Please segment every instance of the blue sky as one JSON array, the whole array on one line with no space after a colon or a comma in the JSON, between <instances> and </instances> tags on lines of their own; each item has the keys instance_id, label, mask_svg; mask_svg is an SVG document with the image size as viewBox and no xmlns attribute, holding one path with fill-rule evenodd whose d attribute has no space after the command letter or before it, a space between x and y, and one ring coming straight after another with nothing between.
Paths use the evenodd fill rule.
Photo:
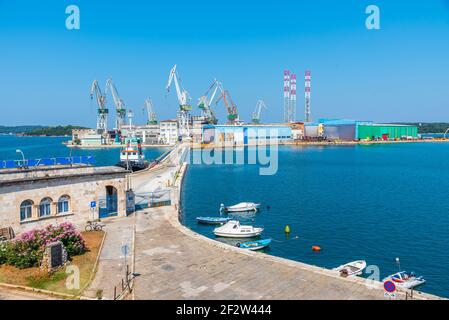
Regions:
<instances>
[{"instance_id":1,"label":"blue sky","mask_svg":"<svg viewBox=\"0 0 449 320\"><path fill-rule=\"evenodd\" d=\"M198 97L204 93L214 78L221 80L237 104L241 118L248 121L258 99L263 99L270 109L261 115L264 122L281 121L283 110L283 70L287 68L298 73L298 120L303 119L303 74L306 69L312 70L312 117L347 118L384 122L393 121L449 121L449 0L407 1L398 0L292 1L130 1L56 0L40 1L0 0L0 125L39 124L51 125L64 124L95 126L96 117L95 104L91 102L89 92L92 81L97 78L103 88L107 78L112 77L127 107L133 109L138 123L146 119L142 109L144 98L151 96L159 119L174 118L177 108L174 90L166 97L165 86L170 68L176 63L185 88L189 91L195 106ZM380 7L381 13L381 30L366 30L365 25L365 8L372 3ZM65 7L70 4L78 5L81 12L81 29L69 31L65 27ZM221 104L216 111L222 122L225 117L224 108Z\"/></svg>"}]
</instances>

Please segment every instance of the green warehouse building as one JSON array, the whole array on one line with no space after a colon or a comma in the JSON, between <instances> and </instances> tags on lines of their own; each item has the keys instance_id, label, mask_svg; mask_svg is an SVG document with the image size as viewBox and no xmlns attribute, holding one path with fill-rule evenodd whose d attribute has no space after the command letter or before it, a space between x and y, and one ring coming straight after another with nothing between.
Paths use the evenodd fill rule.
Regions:
<instances>
[{"instance_id":1,"label":"green warehouse building","mask_svg":"<svg viewBox=\"0 0 449 320\"><path fill-rule=\"evenodd\" d=\"M362 140L362 139L377 140L402 139L418 139L418 131L416 126L393 124L358 124L356 131L356 138Z\"/></svg>"}]
</instances>

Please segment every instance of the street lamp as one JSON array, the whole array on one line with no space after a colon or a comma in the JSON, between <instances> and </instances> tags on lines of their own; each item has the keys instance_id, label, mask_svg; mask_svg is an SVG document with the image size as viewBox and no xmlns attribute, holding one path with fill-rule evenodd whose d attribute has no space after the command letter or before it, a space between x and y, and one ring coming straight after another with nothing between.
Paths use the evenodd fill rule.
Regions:
<instances>
[{"instance_id":1,"label":"street lamp","mask_svg":"<svg viewBox=\"0 0 449 320\"><path fill-rule=\"evenodd\" d=\"M23 152L21 151L23 150L17 149L16 148L16 153L20 153L22 156L23 162L22 167L26 166L25 165L25 157Z\"/></svg>"}]
</instances>

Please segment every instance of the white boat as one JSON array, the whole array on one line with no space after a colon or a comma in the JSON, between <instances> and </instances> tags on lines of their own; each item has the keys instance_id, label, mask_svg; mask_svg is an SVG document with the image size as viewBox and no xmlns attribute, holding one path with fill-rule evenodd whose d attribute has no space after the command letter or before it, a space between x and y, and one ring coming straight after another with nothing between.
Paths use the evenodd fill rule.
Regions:
<instances>
[{"instance_id":1,"label":"white boat","mask_svg":"<svg viewBox=\"0 0 449 320\"><path fill-rule=\"evenodd\" d=\"M259 227L255 227L247 225L240 225L240 222L235 220L231 220L220 227L215 228L213 232L217 236L225 237L240 238L246 238L259 236L263 232L264 228Z\"/></svg>"},{"instance_id":2,"label":"white boat","mask_svg":"<svg viewBox=\"0 0 449 320\"><path fill-rule=\"evenodd\" d=\"M367 266L366 261L362 260L359 260L357 261L350 262L335 268L331 270L333 270L340 273L341 276L345 277L349 277L361 275L363 271L366 267Z\"/></svg>"},{"instance_id":3,"label":"white boat","mask_svg":"<svg viewBox=\"0 0 449 320\"><path fill-rule=\"evenodd\" d=\"M140 144L140 139L135 138L126 138L126 146L121 150L120 155L120 161L117 165L133 171L141 170L146 167L145 157L142 151L141 142Z\"/></svg>"},{"instance_id":4,"label":"white boat","mask_svg":"<svg viewBox=\"0 0 449 320\"><path fill-rule=\"evenodd\" d=\"M246 202L242 202L232 206L226 206L223 204L220 205L220 211L231 212L239 212L256 211L259 209L260 205L260 203Z\"/></svg>"},{"instance_id":5,"label":"white boat","mask_svg":"<svg viewBox=\"0 0 449 320\"><path fill-rule=\"evenodd\" d=\"M406 289L410 289L421 285L425 283L427 281L421 276L417 276L412 272L401 271L399 272L391 275L387 277L383 280L384 282L388 280L390 280L394 282L397 286L402 287Z\"/></svg>"}]
</instances>

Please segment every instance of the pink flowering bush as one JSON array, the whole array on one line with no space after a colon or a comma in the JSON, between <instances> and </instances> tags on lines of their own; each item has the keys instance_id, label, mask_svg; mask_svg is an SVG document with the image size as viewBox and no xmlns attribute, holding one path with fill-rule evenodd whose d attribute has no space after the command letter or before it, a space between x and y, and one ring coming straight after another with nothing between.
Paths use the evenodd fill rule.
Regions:
<instances>
[{"instance_id":1,"label":"pink flowering bush","mask_svg":"<svg viewBox=\"0 0 449 320\"><path fill-rule=\"evenodd\" d=\"M0 264L6 264L15 266L19 268L35 267L40 265L46 245L60 240L65 246L69 258L73 256L83 254L87 249L84 240L82 236L71 223L66 222L58 225L49 225L42 229L36 229L20 234L15 240L0 244Z\"/></svg>"}]
</instances>

